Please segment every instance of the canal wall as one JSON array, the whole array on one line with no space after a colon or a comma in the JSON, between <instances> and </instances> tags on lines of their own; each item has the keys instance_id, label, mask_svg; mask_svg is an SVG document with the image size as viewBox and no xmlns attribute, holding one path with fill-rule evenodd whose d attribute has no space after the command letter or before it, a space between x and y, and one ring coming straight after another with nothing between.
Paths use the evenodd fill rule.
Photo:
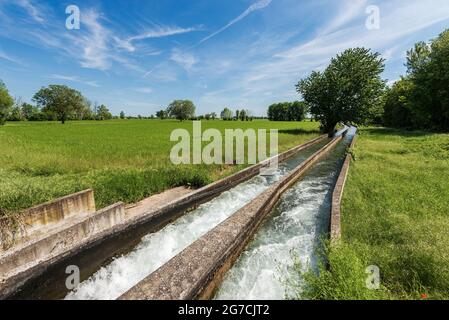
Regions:
<instances>
[{"instance_id":1,"label":"canal wall","mask_svg":"<svg viewBox=\"0 0 449 320\"><path fill-rule=\"evenodd\" d=\"M354 159L351 153L348 153L346 156L338 178L332 196L331 213L329 231L330 229L330 237L331 243L335 243L339 241L341 237L341 203L343 195L344 189L346 183L351 161ZM349 147L350 151L354 148L356 140L355 134Z\"/></svg>"},{"instance_id":2,"label":"canal wall","mask_svg":"<svg viewBox=\"0 0 449 320\"><path fill-rule=\"evenodd\" d=\"M14 217L17 221L15 228L7 227L11 225L11 217L4 217L0 219L1 230L0 245L0 253L29 240L38 235L40 230L50 228L54 225L60 224L74 216L79 215L88 215L96 212L95 205L94 194L93 190L89 189L77 193L54 200L34 207L21 212Z\"/></svg>"}]
</instances>

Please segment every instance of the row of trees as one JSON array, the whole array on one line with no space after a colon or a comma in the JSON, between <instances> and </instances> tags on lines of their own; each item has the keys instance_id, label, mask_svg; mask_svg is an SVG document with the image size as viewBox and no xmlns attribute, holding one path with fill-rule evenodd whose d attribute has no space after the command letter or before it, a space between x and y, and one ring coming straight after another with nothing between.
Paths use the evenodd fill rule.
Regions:
<instances>
[{"instance_id":1,"label":"row of trees","mask_svg":"<svg viewBox=\"0 0 449 320\"><path fill-rule=\"evenodd\" d=\"M414 48L407 52L407 75L403 77L398 81L387 91L385 99L385 106L384 121L385 125L395 127L413 129L428 129L449 131L449 30L445 30L440 36L429 43L421 42L417 43Z\"/></svg>"},{"instance_id":2,"label":"row of trees","mask_svg":"<svg viewBox=\"0 0 449 320\"><path fill-rule=\"evenodd\" d=\"M171 118L177 119L181 121L188 120L214 120L218 118L217 114L215 112L204 114L206 115L195 116L195 112L196 108L194 104L189 100L176 100L170 104L167 109L156 112L156 117L160 119L167 119ZM248 110L236 110L235 114L228 108L224 108L219 117L223 120L231 120L252 121L253 118Z\"/></svg>"},{"instance_id":3,"label":"row of trees","mask_svg":"<svg viewBox=\"0 0 449 320\"><path fill-rule=\"evenodd\" d=\"M303 101L297 101L293 102L287 102L274 104L268 107L268 119L271 121L301 121L305 119L308 111L307 104Z\"/></svg>"},{"instance_id":4,"label":"row of trees","mask_svg":"<svg viewBox=\"0 0 449 320\"><path fill-rule=\"evenodd\" d=\"M113 118L112 114L105 105L95 105L92 109L92 104L78 91L63 85L50 85L49 87L41 88L34 96L32 100L36 105L25 103L19 98L14 100L10 95L4 83L0 80L0 126L7 121L22 121L26 120L31 121L52 121L56 120L60 121L64 124L68 120L108 120Z\"/></svg>"},{"instance_id":5,"label":"row of trees","mask_svg":"<svg viewBox=\"0 0 449 320\"><path fill-rule=\"evenodd\" d=\"M221 119L227 121L235 120L248 121L252 121L254 117L252 115L250 111L245 109L237 110L235 112L235 116L232 110L226 107L227 108L224 108L220 115Z\"/></svg>"}]
</instances>

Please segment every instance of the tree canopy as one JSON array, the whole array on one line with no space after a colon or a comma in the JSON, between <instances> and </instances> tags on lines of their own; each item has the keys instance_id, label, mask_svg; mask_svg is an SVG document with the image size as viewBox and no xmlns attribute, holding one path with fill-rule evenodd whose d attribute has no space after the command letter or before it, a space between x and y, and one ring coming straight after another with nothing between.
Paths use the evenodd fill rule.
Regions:
<instances>
[{"instance_id":1,"label":"tree canopy","mask_svg":"<svg viewBox=\"0 0 449 320\"><path fill-rule=\"evenodd\" d=\"M384 62L379 53L374 53L365 48L354 48L347 50L333 58L324 72L315 71L308 77L300 81L297 85L297 91L301 94L309 107L312 115L321 122L322 130L332 135L335 131L336 125L341 122L346 124L361 125L365 124L382 113L382 96L386 86L380 75L384 70Z\"/></svg>"},{"instance_id":2,"label":"tree canopy","mask_svg":"<svg viewBox=\"0 0 449 320\"><path fill-rule=\"evenodd\" d=\"M182 121L192 118L195 116L195 110L196 108L192 101L188 100L175 100L168 106L167 111L167 112L171 118L172 117Z\"/></svg>"},{"instance_id":3,"label":"tree canopy","mask_svg":"<svg viewBox=\"0 0 449 320\"><path fill-rule=\"evenodd\" d=\"M407 75L403 77L392 86L386 94L384 120L384 125L410 129L429 129L445 131L449 131L449 30L446 30L429 43L423 42L418 42L412 49L407 52Z\"/></svg>"},{"instance_id":4,"label":"tree canopy","mask_svg":"<svg viewBox=\"0 0 449 320\"><path fill-rule=\"evenodd\" d=\"M64 124L67 119L74 114L76 110L80 110L86 107L86 100L80 92L63 85L51 85L48 87L42 88L34 95L33 100L39 106L43 108L43 111L48 111L54 113L59 121Z\"/></svg>"},{"instance_id":5,"label":"tree canopy","mask_svg":"<svg viewBox=\"0 0 449 320\"><path fill-rule=\"evenodd\" d=\"M270 121L301 121L305 119L307 112L307 107L304 101L296 101L294 102L288 102L272 104L268 109L268 117Z\"/></svg>"},{"instance_id":6,"label":"tree canopy","mask_svg":"<svg viewBox=\"0 0 449 320\"><path fill-rule=\"evenodd\" d=\"M220 116L222 120L231 120L233 115L232 111L228 108L227 107L222 110L224 111L222 111Z\"/></svg>"},{"instance_id":7,"label":"tree canopy","mask_svg":"<svg viewBox=\"0 0 449 320\"><path fill-rule=\"evenodd\" d=\"M108 108L104 105L100 105L97 109L96 119L99 120L109 120L113 117Z\"/></svg>"},{"instance_id":8,"label":"tree canopy","mask_svg":"<svg viewBox=\"0 0 449 320\"><path fill-rule=\"evenodd\" d=\"M8 90L2 80L0 80L0 125L4 125L10 112L11 107L13 106L14 102L13 98L10 95Z\"/></svg>"}]
</instances>

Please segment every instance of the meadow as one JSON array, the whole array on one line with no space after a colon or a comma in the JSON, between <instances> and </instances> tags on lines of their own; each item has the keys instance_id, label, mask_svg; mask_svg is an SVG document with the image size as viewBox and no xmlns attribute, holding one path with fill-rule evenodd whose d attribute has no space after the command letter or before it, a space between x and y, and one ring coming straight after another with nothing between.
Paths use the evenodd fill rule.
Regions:
<instances>
[{"instance_id":1,"label":"meadow","mask_svg":"<svg viewBox=\"0 0 449 320\"><path fill-rule=\"evenodd\" d=\"M393 129L375 128L366 128L360 130L355 149L350 151L356 156L351 166L342 204L342 242L335 247L327 246L323 253L330 266L329 271L323 263L318 277L311 271L305 275L308 285L304 297L319 299L449 299L449 135L420 132L407 132ZM368 290L365 284L368 275L364 270L372 264L380 268L380 290Z\"/></svg>"},{"instance_id":2,"label":"meadow","mask_svg":"<svg viewBox=\"0 0 449 320\"><path fill-rule=\"evenodd\" d=\"M98 209L119 201L133 203L149 196L177 186L200 187L240 170L244 166L214 165L190 165L176 166L170 163L170 149L177 143L170 141L170 134L174 129L183 128L192 131L192 121L181 122L173 120L112 120L110 121L72 121L62 125L56 122L10 122L0 128L0 215L10 214L31 206L88 188L94 189ZM222 132L226 129L279 129L279 148L281 152L319 136L318 123L308 121L300 122L272 122L261 120L247 122L214 120L202 122L202 129L215 128Z\"/></svg>"}]
</instances>

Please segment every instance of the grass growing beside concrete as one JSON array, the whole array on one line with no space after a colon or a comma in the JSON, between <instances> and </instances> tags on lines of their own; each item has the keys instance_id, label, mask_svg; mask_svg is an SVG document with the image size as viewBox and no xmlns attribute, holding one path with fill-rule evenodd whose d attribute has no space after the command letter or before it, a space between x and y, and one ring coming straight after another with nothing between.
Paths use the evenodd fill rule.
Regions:
<instances>
[{"instance_id":1,"label":"grass growing beside concrete","mask_svg":"<svg viewBox=\"0 0 449 320\"><path fill-rule=\"evenodd\" d=\"M0 129L0 212L9 213L88 188L94 188L98 208L103 207L118 201L131 203L172 187L183 186L199 187L239 170L242 166L208 165L176 166L172 165L169 158L170 150L177 142L170 142L170 134L174 129L183 128L192 131L192 122L188 121L182 123L172 120L114 120L102 122L89 121L69 122L64 125L54 122L33 123L29 122L9 123ZM223 132L227 129L279 129L279 144L281 152L319 136L318 124L314 122L276 122L260 121L244 122L243 121L202 121L202 129L216 128Z\"/></svg>"},{"instance_id":2,"label":"grass growing beside concrete","mask_svg":"<svg viewBox=\"0 0 449 320\"><path fill-rule=\"evenodd\" d=\"M320 277L309 271L305 276L308 285L301 297L320 299L438 299L449 299L449 135L370 128L361 130L354 151L356 161L352 162L344 195L342 209L342 243L334 248L326 250L326 256L331 266L331 272L321 266ZM368 275L364 271L370 264L380 267L381 290L375 291L366 289L365 282Z\"/></svg>"}]
</instances>

